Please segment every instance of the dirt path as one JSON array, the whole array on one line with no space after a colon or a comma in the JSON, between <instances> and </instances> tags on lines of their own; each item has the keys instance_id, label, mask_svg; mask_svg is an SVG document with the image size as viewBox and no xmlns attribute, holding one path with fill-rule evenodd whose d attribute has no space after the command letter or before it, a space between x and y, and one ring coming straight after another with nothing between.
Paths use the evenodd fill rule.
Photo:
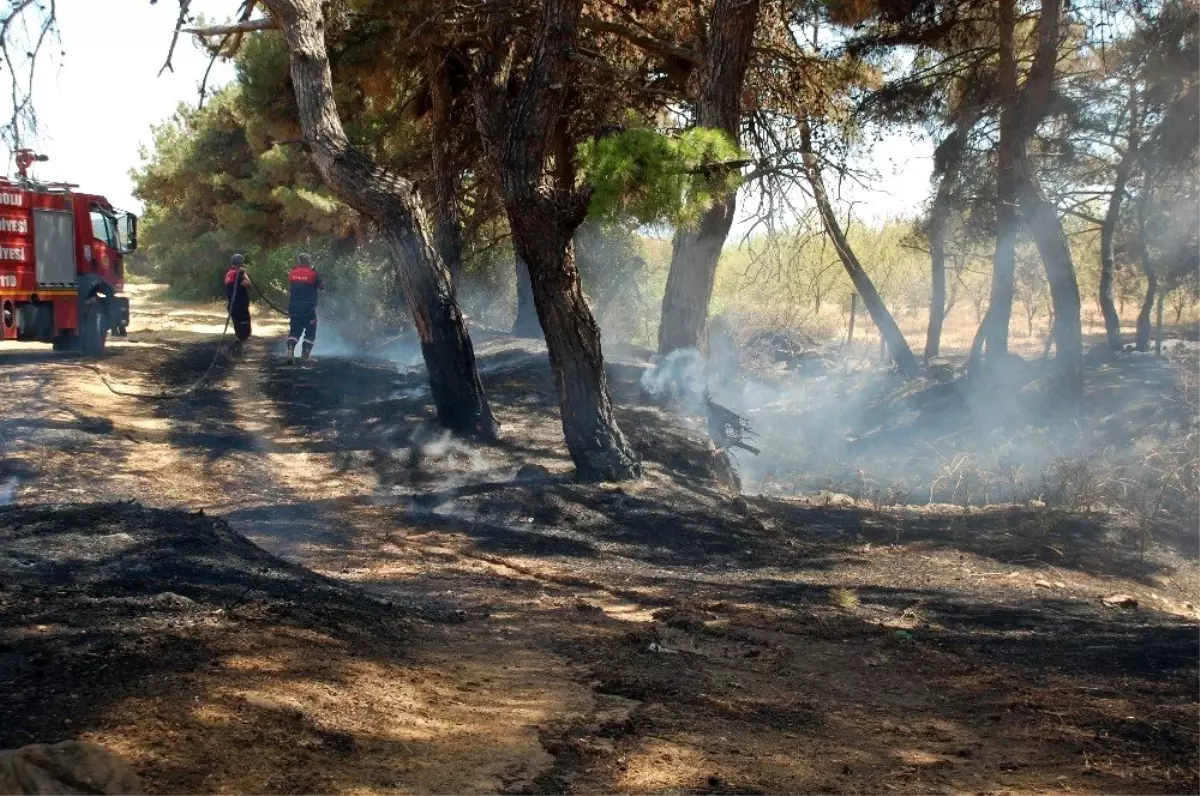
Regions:
<instances>
[{"instance_id":1,"label":"dirt path","mask_svg":"<svg viewBox=\"0 0 1200 796\"><path fill-rule=\"evenodd\" d=\"M352 643L332 628L240 624L204 646L210 665L165 671L159 682L71 725L68 711L46 731L90 737L129 754L155 790L167 792L963 792L1185 792L1197 789L1196 563L1164 550L1144 558L1112 542L1102 518L1020 511L935 514L735 498L714 482L705 443L638 398L637 363L613 364L611 378L625 427L647 460L648 477L636 485L588 487L572 483L553 411L550 376L536 350L502 339L479 344L485 381L506 438L500 446L476 449L437 434L420 380L382 362L330 358L290 370L259 340L244 361L219 367L212 381L179 402L151 403L114 396L75 361L38 349L1 352L0 486L9 483L21 505L122 500L217 515L268 552L386 599L402 628ZM135 334L104 363L115 381L154 390L188 385L209 362L221 314L138 299ZM1137 610L1106 609L1099 599L1120 591L1138 598Z\"/></svg>"}]
</instances>

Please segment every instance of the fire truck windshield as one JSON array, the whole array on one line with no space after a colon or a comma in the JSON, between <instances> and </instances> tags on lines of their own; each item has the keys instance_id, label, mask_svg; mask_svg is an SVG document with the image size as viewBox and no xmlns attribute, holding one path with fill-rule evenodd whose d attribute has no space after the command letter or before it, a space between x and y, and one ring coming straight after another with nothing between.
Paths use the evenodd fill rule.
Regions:
<instances>
[{"instance_id":1,"label":"fire truck windshield","mask_svg":"<svg viewBox=\"0 0 1200 796\"><path fill-rule=\"evenodd\" d=\"M115 250L119 250L120 246L117 234L117 227L115 219L104 213L94 210L90 213L94 237L102 241Z\"/></svg>"}]
</instances>

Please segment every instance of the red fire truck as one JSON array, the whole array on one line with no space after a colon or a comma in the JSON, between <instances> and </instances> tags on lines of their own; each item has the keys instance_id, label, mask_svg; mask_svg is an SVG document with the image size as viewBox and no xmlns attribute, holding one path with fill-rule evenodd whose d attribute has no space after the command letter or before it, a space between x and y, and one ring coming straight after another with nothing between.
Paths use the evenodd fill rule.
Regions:
<instances>
[{"instance_id":1,"label":"red fire truck","mask_svg":"<svg viewBox=\"0 0 1200 796\"><path fill-rule=\"evenodd\" d=\"M129 300L119 295L124 289L124 256L136 249L137 217L115 209L103 196L75 192L74 184L37 182L28 177L28 167L47 158L22 149L16 154L17 179L0 178L0 339L53 343L55 350L75 350L92 357L103 353L109 333L123 337L129 320Z\"/></svg>"}]
</instances>

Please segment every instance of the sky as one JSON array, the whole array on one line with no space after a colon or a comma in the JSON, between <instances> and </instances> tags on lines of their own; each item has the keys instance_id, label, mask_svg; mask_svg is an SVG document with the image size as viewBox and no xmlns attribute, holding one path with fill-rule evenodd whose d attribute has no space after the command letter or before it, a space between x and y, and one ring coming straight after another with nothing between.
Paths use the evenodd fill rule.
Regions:
<instances>
[{"instance_id":1,"label":"sky","mask_svg":"<svg viewBox=\"0 0 1200 796\"><path fill-rule=\"evenodd\" d=\"M57 0L63 56L54 47L48 48L56 57L39 65L36 75L34 101L42 132L34 147L51 159L35 167L38 179L77 183L83 191L105 195L115 206L139 213L141 206L131 195L133 185L128 172L140 164L139 147L151 141L151 126L170 116L181 102L195 103L208 58L186 36L181 37L174 59L174 71L157 75L165 60L179 7L174 0L161 0L153 6L149 0ZM193 0L193 10L210 18L225 19L237 10L238 0ZM233 78L232 65L217 63L208 82L217 86ZM16 170L10 158L4 172L11 174Z\"/></svg>"},{"instance_id":2,"label":"sky","mask_svg":"<svg viewBox=\"0 0 1200 796\"><path fill-rule=\"evenodd\" d=\"M174 0L161 0L152 6L149 0L58 0L63 56L41 63L35 81L35 103L41 126L35 148L51 159L35 167L38 179L78 183L83 190L104 195L117 207L140 213L142 205L133 198L129 171L141 164L139 149L151 141L151 126L171 116L180 102L197 103L199 83L209 60L187 36L181 37L174 59L174 72L158 73L164 62L179 7ZM867 186L852 186L842 196L853 202L854 217L875 223L885 218L915 214L928 196L932 146L903 136L889 136L876 146L868 164L879 177ZM238 0L192 0L193 11L209 19L224 20L237 10ZM218 62L209 79L210 88L233 79L233 66ZM749 225L748 214L755 204L752 196L739 201L742 212L732 234L738 237ZM10 160L5 171L15 171Z\"/></svg>"}]
</instances>

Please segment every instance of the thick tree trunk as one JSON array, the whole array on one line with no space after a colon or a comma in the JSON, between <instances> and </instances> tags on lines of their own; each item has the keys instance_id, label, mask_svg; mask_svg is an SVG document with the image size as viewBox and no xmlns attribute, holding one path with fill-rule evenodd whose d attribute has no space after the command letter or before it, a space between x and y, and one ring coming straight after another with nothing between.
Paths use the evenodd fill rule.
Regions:
<instances>
[{"instance_id":1,"label":"thick tree trunk","mask_svg":"<svg viewBox=\"0 0 1200 796\"><path fill-rule=\"evenodd\" d=\"M512 63L502 63L507 32L502 12L489 19L489 41L481 54L475 94L477 122L484 147L498 174L517 255L528 265L534 301L545 336L558 392L565 440L581 481L622 480L639 477L642 468L615 420L604 370L599 329L583 295L571 245L574 233L586 216L588 196L570 185L568 164L559 157L559 179L553 180L546 175L551 143L566 152L559 123L565 85L569 85L567 54L576 37L583 0L545 0L529 66L515 98L509 96Z\"/></svg>"},{"instance_id":2,"label":"thick tree trunk","mask_svg":"<svg viewBox=\"0 0 1200 796\"><path fill-rule=\"evenodd\" d=\"M954 192L969 133L979 116L971 111L964 111L955 129L940 145L936 158L942 162L942 173L931 211L930 223L931 295L924 359L928 361L938 356L940 349L940 340L945 317L948 311L946 294L945 234L952 207Z\"/></svg>"},{"instance_id":3,"label":"thick tree trunk","mask_svg":"<svg viewBox=\"0 0 1200 796\"><path fill-rule=\"evenodd\" d=\"M814 198L826 232L832 241L841 261L864 305L886 344L893 359L901 373L910 378L917 376L919 372L919 365L896 322L884 304L868 274L864 270L854 254L835 215L821 176L820 165L811 147L811 131L807 117L801 116L801 152L807 178L812 188Z\"/></svg>"},{"instance_id":4,"label":"thick tree trunk","mask_svg":"<svg viewBox=\"0 0 1200 796\"><path fill-rule=\"evenodd\" d=\"M586 481L607 481L622 480L640 475L640 467L616 422L609 397L602 355L600 330L583 296L569 232L558 223L554 207L523 205L510 209L515 243L528 263L535 306L543 329L559 395L565 439L580 479Z\"/></svg>"},{"instance_id":5,"label":"thick tree trunk","mask_svg":"<svg viewBox=\"0 0 1200 796\"><path fill-rule=\"evenodd\" d=\"M724 244L732 225L736 209L736 198L731 196L705 211L696 230L677 230L673 238L671 263L662 304L658 350L661 357L676 350L700 348L705 335L716 270Z\"/></svg>"},{"instance_id":6,"label":"thick tree trunk","mask_svg":"<svg viewBox=\"0 0 1200 796\"><path fill-rule=\"evenodd\" d=\"M516 255L514 259L517 298L516 313L511 332L514 336L530 338L541 338L544 334L535 304L528 266L520 256Z\"/></svg>"},{"instance_id":7,"label":"thick tree trunk","mask_svg":"<svg viewBox=\"0 0 1200 796\"><path fill-rule=\"evenodd\" d=\"M721 253L735 217L737 196L732 195L705 211L696 230L678 230L673 241L672 258L663 300L659 336L659 355L665 355L680 349L700 348L706 337L708 310ZM738 141L741 118L741 96L759 12L760 0L715 0L708 28L710 34L705 51L696 106L696 122L698 126L719 129Z\"/></svg>"},{"instance_id":8,"label":"thick tree trunk","mask_svg":"<svg viewBox=\"0 0 1200 796\"><path fill-rule=\"evenodd\" d=\"M1144 187L1138 202L1138 241L1139 253L1143 271L1147 279L1146 293L1137 319L1135 347L1138 352L1147 352L1151 350L1152 316L1157 295L1158 283L1157 273L1150 256L1146 232L1146 207L1150 199L1148 187Z\"/></svg>"},{"instance_id":9,"label":"thick tree trunk","mask_svg":"<svg viewBox=\"0 0 1200 796\"><path fill-rule=\"evenodd\" d=\"M1099 301L1105 324L1107 345L1114 352L1122 350L1122 344L1119 313L1114 305L1113 290L1115 275L1115 262L1113 243L1120 216L1120 212L1134 159L1137 155L1139 118L1136 88L1131 87L1128 105L1129 121L1129 131L1126 150L1116 168L1113 188L1100 230L1101 242L1101 273L1099 285Z\"/></svg>"},{"instance_id":10,"label":"thick tree trunk","mask_svg":"<svg viewBox=\"0 0 1200 796\"><path fill-rule=\"evenodd\" d=\"M1114 302L1113 289L1115 273L1115 260L1113 252L1113 241L1119 216L1120 193L1114 191L1109 203L1108 208L1100 230L1101 242L1101 271L1098 292L1099 303L1104 320L1107 346L1114 352L1121 351L1122 345L1119 314ZM1119 190L1123 192L1123 185L1119 185Z\"/></svg>"},{"instance_id":11,"label":"thick tree trunk","mask_svg":"<svg viewBox=\"0 0 1200 796\"><path fill-rule=\"evenodd\" d=\"M929 318L923 359L927 362L937 357L940 351L940 340L946 312L945 224L945 211L937 206L937 199L935 199L930 229L931 288Z\"/></svg>"},{"instance_id":12,"label":"thick tree trunk","mask_svg":"<svg viewBox=\"0 0 1200 796\"><path fill-rule=\"evenodd\" d=\"M1148 352L1151 347L1152 322L1151 318L1157 295L1158 281L1156 272L1151 263L1143 261L1143 266L1147 279L1146 292L1137 319L1135 345L1136 350L1140 352Z\"/></svg>"},{"instance_id":13,"label":"thick tree trunk","mask_svg":"<svg viewBox=\"0 0 1200 796\"><path fill-rule=\"evenodd\" d=\"M1017 203L1014 180L1014 165L1019 142L1019 97L1017 91L1017 70L1014 45L1015 19L1015 0L999 0L997 21L999 41L998 92L1001 102L999 130L996 212L996 244L988 308L971 354L970 370L975 373L985 364L984 347L987 361L998 361L1007 355L1009 330L1014 296L1016 239L1018 230Z\"/></svg>"},{"instance_id":14,"label":"thick tree trunk","mask_svg":"<svg viewBox=\"0 0 1200 796\"><path fill-rule=\"evenodd\" d=\"M1046 113L1052 92L1059 54L1059 37L1063 0L1041 0L1037 47L1027 80L1021 92L1019 107L1019 131L1013 169L1016 191L1024 222L1035 242L1047 273L1054 313L1053 331L1060 396L1074 412L1082 409L1083 387L1083 355L1080 294L1068 243L1056 208L1042 190L1026 147Z\"/></svg>"},{"instance_id":15,"label":"thick tree trunk","mask_svg":"<svg viewBox=\"0 0 1200 796\"><path fill-rule=\"evenodd\" d=\"M333 96L333 84L325 45L322 7L319 0L265 0L286 36L299 119L314 165L330 188L351 206L380 226L392 256L399 282L416 325L429 376L432 395L440 422L447 428L491 440L498 436L498 427L490 409L477 370L472 344L466 329L449 272L433 246L425 215L410 182L381 168L352 147L342 127Z\"/></svg>"},{"instance_id":16,"label":"thick tree trunk","mask_svg":"<svg viewBox=\"0 0 1200 796\"><path fill-rule=\"evenodd\" d=\"M447 69L447 59L454 55L444 48L430 48L426 55L426 77L429 83L432 108L432 152L435 229L435 238L438 252L455 281L461 274L463 252L462 227L457 200L458 174L452 151L452 98Z\"/></svg>"},{"instance_id":17,"label":"thick tree trunk","mask_svg":"<svg viewBox=\"0 0 1200 796\"><path fill-rule=\"evenodd\" d=\"M1045 195L1031 169L1026 156L1022 152L1017 161L1017 186L1022 214L1045 266L1053 305L1053 330L1060 394L1068 403L1076 407L1081 405L1083 390L1083 349L1081 329L1081 306L1080 295L1067 239L1055 206Z\"/></svg>"}]
</instances>

